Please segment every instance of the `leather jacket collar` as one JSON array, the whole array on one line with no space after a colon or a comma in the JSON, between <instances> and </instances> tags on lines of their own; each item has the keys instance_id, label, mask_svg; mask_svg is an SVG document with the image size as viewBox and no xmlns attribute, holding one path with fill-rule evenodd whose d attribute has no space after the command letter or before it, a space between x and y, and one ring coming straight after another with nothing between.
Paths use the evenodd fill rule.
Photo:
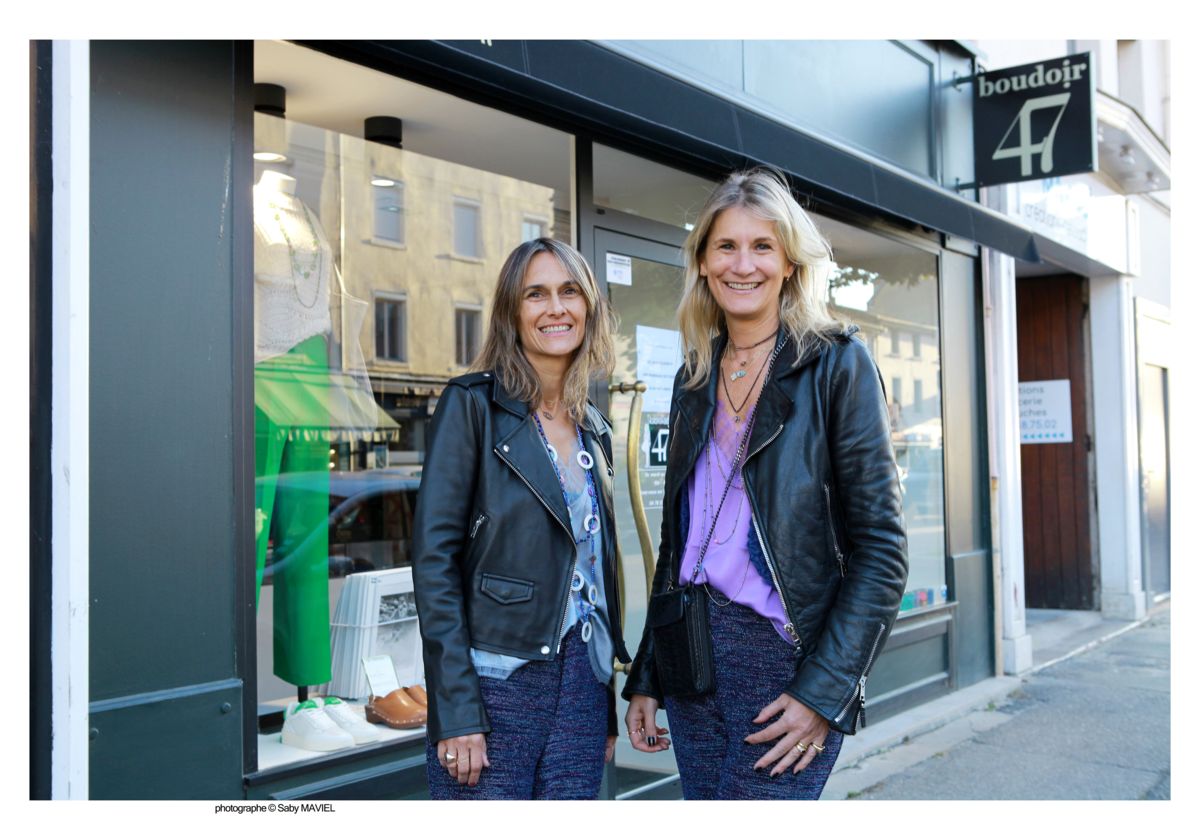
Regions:
<instances>
[{"instance_id":1,"label":"leather jacket collar","mask_svg":"<svg viewBox=\"0 0 1200 840\"><path fill-rule=\"evenodd\" d=\"M719 362L728 340L728 333L722 332L713 338L711 348L713 373L705 384L695 389L677 388L679 421L677 431L687 434L674 434L670 442L671 481L665 491L671 500L689 478L703 448L707 442L716 407L719 384ZM776 433L793 411L793 401L781 384L782 380L797 373L820 356L824 345L817 340L799 348L781 326L776 337L777 342L782 339L783 345L759 397L754 424L743 461L750 460ZM837 333L847 337L858 332L858 326L850 325Z\"/></svg>"},{"instance_id":2,"label":"leather jacket collar","mask_svg":"<svg viewBox=\"0 0 1200 840\"><path fill-rule=\"evenodd\" d=\"M491 401L506 411L495 414L493 449L498 456L521 476L573 539L569 513L557 475L552 464L547 458L536 426L529 421L531 410L529 405L510 395L504 388L499 378L492 373ZM600 417L599 411L589 403L581 427L584 434L584 443L595 459L598 451L604 459L601 463L611 476L611 465L597 439L611 431ZM602 510L602 515L611 516L611 511Z\"/></svg>"}]
</instances>

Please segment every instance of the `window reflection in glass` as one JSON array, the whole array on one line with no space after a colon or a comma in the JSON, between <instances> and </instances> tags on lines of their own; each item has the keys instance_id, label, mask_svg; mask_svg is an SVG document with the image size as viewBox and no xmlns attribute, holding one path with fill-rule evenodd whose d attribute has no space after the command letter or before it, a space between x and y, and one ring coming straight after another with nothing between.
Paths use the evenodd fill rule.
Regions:
<instances>
[{"instance_id":1,"label":"window reflection in glass","mask_svg":"<svg viewBox=\"0 0 1200 840\"><path fill-rule=\"evenodd\" d=\"M372 142L327 129L257 113L255 131L281 149L280 160L255 163L255 325L256 477L258 697L264 709L280 709L304 690L361 701L338 672L362 670L355 659L338 653L339 601L349 575L401 569L411 563L411 522L429 422L446 380L463 372L477 354L501 262L526 234L570 229L570 199L561 189ZM570 139L547 129L545 142L556 148Z\"/></svg>"},{"instance_id":2,"label":"window reflection in glass","mask_svg":"<svg viewBox=\"0 0 1200 840\"><path fill-rule=\"evenodd\" d=\"M884 381L895 454L899 470L908 540L910 571L902 611L946 602L944 492L941 406L937 258L932 253L830 220L820 218L817 223L832 243L837 264L828 279L830 307L835 317L857 325L879 368Z\"/></svg>"}]
</instances>

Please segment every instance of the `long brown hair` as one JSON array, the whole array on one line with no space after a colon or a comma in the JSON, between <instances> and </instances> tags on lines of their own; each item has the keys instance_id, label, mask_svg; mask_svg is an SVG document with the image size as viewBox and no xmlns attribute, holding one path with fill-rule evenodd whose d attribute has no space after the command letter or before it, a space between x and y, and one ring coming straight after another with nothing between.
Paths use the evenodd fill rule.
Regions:
<instances>
[{"instance_id":1,"label":"long brown hair","mask_svg":"<svg viewBox=\"0 0 1200 840\"><path fill-rule=\"evenodd\" d=\"M796 267L794 275L785 278L780 295L780 322L797 346L802 348L814 341L829 341L828 332L841 324L830 316L825 301L827 275L833 264L830 246L792 195L782 173L766 166L732 173L709 195L683 248L685 261L684 290L677 312L684 354L686 388L697 388L708 379L711 367L710 340L726 328L724 314L713 297L699 269L711 228L720 212L733 207L745 207L756 215L774 224L787 261Z\"/></svg>"},{"instance_id":2,"label":"long brown hair","mask_svg":"<svg viewBox=\"0 0 1200 840\"><path fill-rule=\"evenodd\" d=\"M589 382L594 378L607 378L614 368L613 333L616 328L616 320L607 301L601 294L592 271L581 254L571 246L551 238L537 238L521 244L508 256L499 274L485 344L471 368L493 371L509 394L535 408L542 400L541 382L523 350L518 326L524 280L532 260L540 253L552 254L583 293L587 308L583 340L569 366L563 382L562 403L575 423L581 422L585 416Z\"/></svg>"}]
</instances>

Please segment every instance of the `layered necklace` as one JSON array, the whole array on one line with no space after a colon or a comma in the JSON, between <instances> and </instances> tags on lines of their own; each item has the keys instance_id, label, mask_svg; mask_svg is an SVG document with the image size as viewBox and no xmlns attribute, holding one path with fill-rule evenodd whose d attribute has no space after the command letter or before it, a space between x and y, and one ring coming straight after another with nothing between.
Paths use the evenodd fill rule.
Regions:
<instances>
[{"instance_id":1,"label":"layered necklace","mask_svg":"<svg viewBox=\"0 0 1200 840\"><path fill-rule=\"evenodd\" d=\"M759 353L754 353L749 355L738 363L739 367L729 374L729 381L735 381L746 376L747 372L746 368L748 364ZM754 349L764 344L769 340L774 337L774 333L753 344L742 347L736 346L730 338L729 346L733 351L737 352Z\"/></svg>"},{"instance_id":2,"label":"layered necklace","mask_svg":"<svg viewBox=\"0 0 1200 840\"><path fill-rule=\"evenodd\" d=\"M320 279L319 272L314 288L312 303L307 303L302 299L299 289L299 276L308 281L313 273L317 273L321 263L322 255L316 226L307 207L303 202L299 201L307 227L306 238L311 238L311 259L306 263L301 257L287 230L288 226L282 216L284 212L295 212L269 200L268 205L274 212L274 220L279 223L279 228L284 238L289 255L292 270L293 290L298 302L307 309L311 309L316 305L320 292Z\"/></svg>"},{"instance_id":3,"label":"layered necklace","mask_svg":"<svg viewBox=\"0 0 1200 840\"><path fill-rule=\"evenodd\" d=\"M596 535L600 529L599 509L595 485L591 470L595 460L585 448L581 428L575 424L578 449L574 457L576 462L583 472L590 503L590 514L584 519L582 536L574 536L577 555L579 545L589 541L589 560L586 577L580 570L580 564L576 562L572 577L571 591L575 593L581 622L581 640L586 643L590 641L593 631L591 620L596 611L599 595L596 579ZM543 443L551 459L569 513L571 505L557 450L548 440L537 411L532 414Z\"/></svg>"},{"instance_id":4,"label":"layered necklace","mask_svg":"<svg viewBox=\"0 0 1200 840\"><path fill-rule=\"evenodd\" d=\"M733 417L735 424L742 422L745 416L744 410L754 393L760 378L768 366L768 359L764 358L763 362L760 366L756 375L740 404L736 403L730 391L729 383L724 376L720 377ZM737 374L746 375L744 368L733 372ZM741 378L732 374L728 378L733 379Z\"/></svg>"}]
</instances>

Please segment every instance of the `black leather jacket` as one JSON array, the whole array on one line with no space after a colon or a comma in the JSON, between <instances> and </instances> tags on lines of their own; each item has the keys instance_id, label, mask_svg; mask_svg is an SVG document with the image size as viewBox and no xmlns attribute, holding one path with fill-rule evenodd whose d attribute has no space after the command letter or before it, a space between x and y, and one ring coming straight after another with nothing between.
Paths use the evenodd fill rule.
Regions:
<instances>
[{"instance_id":1,"label":"black leather jacket","mask_svg":"<svg viewBox=\"0 0 1200 840\"><path fill-rule=\"evenodd\" d=\"M556 655L576 555L569 515L559 482L525 404L510 397L493 374L481 371L451 380L442 394L433 417L414 518L413 571L429 705L428 734L432 741L491 730L468 649L472 647L532 660L551 660ZM611 428L600 412L590 405L585 423L581 424L585 443L595 460L600 494L604 585L615 654L624 662L630 661L621 634L619 594L615 576L617 552L611 495L612 475ZM615 699L610 685L609 734L616 734Z\"/></svg>"},{"instance_id":2,"label":"black leather jacket","mask_svg":"<svg viewBox=\"0 0 1200 840\"><path fill-rule=\"evenodd\" d=\"M745 484L760 552L781 596L798 656L796 675L785 691L824 717L837 730L853 735L862 720L866 677L897 616L907 577L907 548L900 493L882 381L870 354L852 326L828 344L819 343L801 354L788 338L761 393L744 464ZM677 581L685 538L680 520L688 481L708 437L715 406L718 373L697 390L682 388L682 368L676 378L671 413L662 537L652 592L665 591L669 574ZM662 700L655 671L652 635L646 632L622 693L627 699L638 693ZM725 344L723 335L713 342L714 372Z\"/></svg>"}]
</instances>

